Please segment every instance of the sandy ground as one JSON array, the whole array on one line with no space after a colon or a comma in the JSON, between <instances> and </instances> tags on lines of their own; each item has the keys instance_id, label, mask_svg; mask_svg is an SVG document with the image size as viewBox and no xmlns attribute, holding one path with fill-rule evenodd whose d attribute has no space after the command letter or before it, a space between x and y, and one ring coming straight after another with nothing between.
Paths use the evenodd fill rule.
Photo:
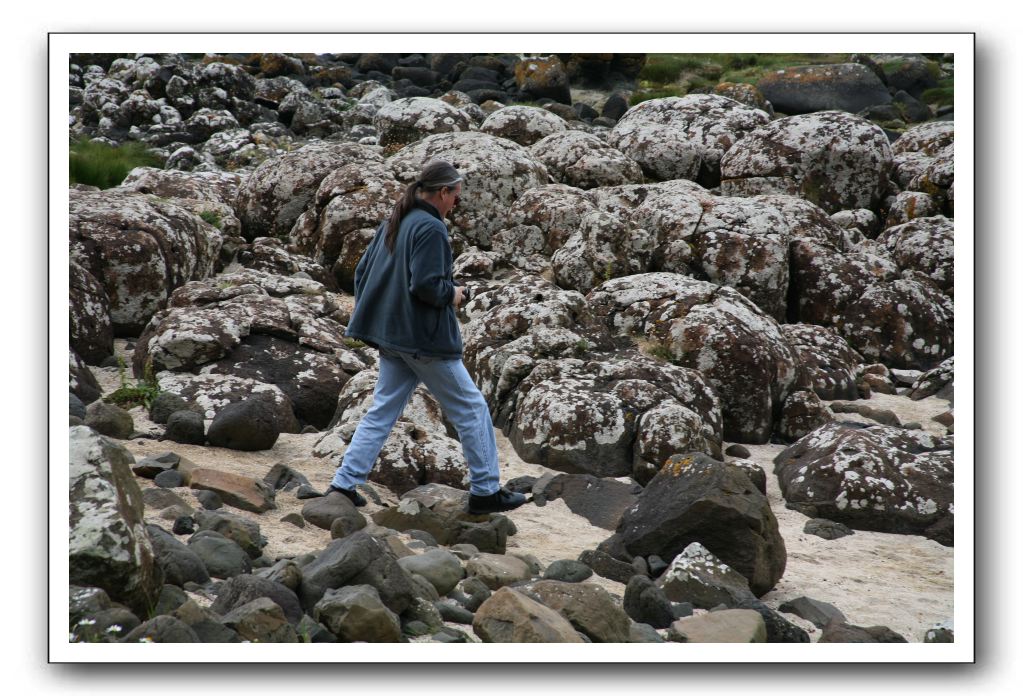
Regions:
<instances>
[{"instance_id":1,"label":"sandy ground","mask_svg":"<svg viewBox=\"0 0 1023 696\"><path fill-rule=\"evenodd\" d=\"M785 508L773 470L773 458L785 447L770 445L748 446L752 459L768 472L768 497L787 547L788 559L785 574L776 587L762 599L775 609L783 601L804 595L836 605L856 626L886 625L913 642L922 641L926 629L953 616L953 550L923 537L858 531L852 535L831 541L802 533L807 517ZM274 464L283 462L305 475L316 489L326 488L333 474L333 467L310 454L319 434L282 434L272 449L260 452L245 452L140 439L123 442L137 459L170 450L200 465L262 479ZM581 551L593 548L611 534L570 511L562 501L555 500L540 508L529 504L507 514L519 531L509 539L508 552L533 554L545 566L558 559L576 559ZM292 491L277 493L277 509L260 515L230 508L225 509L258 522L268 543L263 553L270 558L290 557L322 549L330 540L329 532L307 524L303 529L279 520L290 512L299 512L306 501L296 499ZM948 409L948 402L934 397L915 402L904 397L875 394L870 404L893 410L904 423L915 420L938 435L945 430L930 418ZM507 439L498 431L503 482L521 475L540 476L549 469L521 461ZM92 368L105 394L119 386L118 371L114 368ZM161 432L162 427L151 423L142 407L131 410L137 431ZM591 580L621 599L625 585L594 575ZM394 504L397 498L384 488L368 484L384 503ZM170 521L160 517L161 510L147 510L146 518L169 529ZM816 640L821 633L808 623L786 614ZM199 509L191 490L179 490L185 502ZM371 499L364 511L369 515L380 507ZM865 420L855 414L840 414L842 419ZM141 488L153 487L152 481L139 478ZM471 635L471 627L451 625ZM124 342L118 341L118 351L124 353Z\"/></svg>"}]
</instances>

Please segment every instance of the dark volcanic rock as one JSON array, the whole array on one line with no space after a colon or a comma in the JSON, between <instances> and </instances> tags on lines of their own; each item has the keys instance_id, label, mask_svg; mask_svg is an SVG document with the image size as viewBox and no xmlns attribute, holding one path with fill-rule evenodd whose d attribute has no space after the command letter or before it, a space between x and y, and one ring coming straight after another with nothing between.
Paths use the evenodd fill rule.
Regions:
<instances>
[{"instance_id":1,"label":"dark volcanic rock","mask_svg":"<svg viewBox=\"0 0 1023 696\"><path fill-rule=\"evenodd\" d=\"M673 456L644 489L634 506L624 513L614 538L630 556L655 554L673 559L693 542L698 542L729 566L746 577L754 594L760 596L769 591L783 574L786 562L785 545L765 496L755 488L748 477L735 469L699 453ZM602 546L614 547L606 541Z\"/></svg>"},{"instance_id":2,"label":"dark volcanic rock","mask_svg":"<svg viewBox=\"0 0 1023 696\"><path fill-rule=\"evenodd\" d=\"M869 106L891 103L892 98L882 80L868 67L854 63L847 64L799 66L768 72L757 84L758 89L777 111L787 114L800 114L835 109L856 113Z\"/></svg>"},{"instance_id":3,"label":"dark volcanic rock","mask_svg":"<svg viewBox=\"0 0 1023 696\"><path fill-rule=\"evenodd\" d=\"M249 399L244 401L228 405L221 409L211 423L207 435L210 445L214 446L246 451L266 450L272 448L280 433L272 406L262 399Z\"/></svg>"}]
</instances>

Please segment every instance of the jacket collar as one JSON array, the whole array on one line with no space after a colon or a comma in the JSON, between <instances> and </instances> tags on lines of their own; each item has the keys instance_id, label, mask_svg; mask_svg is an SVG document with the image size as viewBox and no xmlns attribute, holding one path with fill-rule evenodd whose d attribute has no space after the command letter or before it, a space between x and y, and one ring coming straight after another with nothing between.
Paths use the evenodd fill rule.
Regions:
<instances>
[{"instance_id":1,"label":"jacket collar","mask_svg":"<svg viewBox=\"0 0 1023 696\"><path fill-rule=\"evenodd\" d=\"M438 210L431 204L426 201L417 198L414 202L414 207L416 207L424 210L443 222L443 219Z\"/></svg>"}]
</instances>

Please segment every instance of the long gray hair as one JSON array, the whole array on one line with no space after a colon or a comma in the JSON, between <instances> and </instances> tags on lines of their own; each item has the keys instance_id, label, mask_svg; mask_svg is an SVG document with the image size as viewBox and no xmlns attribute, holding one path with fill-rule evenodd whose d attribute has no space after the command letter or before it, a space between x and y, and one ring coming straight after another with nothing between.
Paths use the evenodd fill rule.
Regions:
<instances>
[{"instance_id":1,"label":"long gray hair","mask_svg":"<svg viewBox=\"0 0 1023 696\"><path fill-rule=\"evenodd\" d=\"M460 173L448 162L441 160L433 160L425 164L417 180L408 186L394 208L388 220L387 232L385 243L389 252L393 253L395 243L401 221L410 211L413 207L419 191L432 192L447 188L455 187L462 179Z\"/></svg>"}]
</instances>

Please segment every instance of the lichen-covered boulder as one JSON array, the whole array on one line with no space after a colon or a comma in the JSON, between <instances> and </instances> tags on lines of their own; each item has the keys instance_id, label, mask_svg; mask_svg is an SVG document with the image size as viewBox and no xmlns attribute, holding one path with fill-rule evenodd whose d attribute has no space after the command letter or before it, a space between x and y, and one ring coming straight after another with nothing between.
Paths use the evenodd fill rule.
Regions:
<instances>
[{"instance_id":1,"label":"lichen-covered boulder","mask_svg":"<svg viewBox=\"0 0 1023 696\"><path fill-rule=\"evenodd\" d=\"M911 269L931 280L943 292L952 298L954 287L954 225L951 220L940 215L931 217L923 217L886 229L877 239L878 244L886 249L901 270Z\"/></svg>"},{"instance_id":2,"label":"lichen-covered boulder","mask_svg":"<svg viewBox=\"0 0 1023 696\"><path fill-rule=\"evenodd\" d=\"M878 209L888 184L888 171L892 158L889 141L880 127L866 120L841 111L826 111L779 119L757 128L732 147L721 160L721 193L728 196L748 196L770 193L797 195L815 203L829 213L856 208Z\"/></svg>"},{"instance_id":3,"label":"lichen-covered boulder","mask_svg":"<svg viewBox=\"0 0 1023 696\"><path fill-rule=\"evenodd\" d=\"M594 289L586 298L595 320L615 334L643 338L670 356L676 364L698 370L706 377L720 398L725 440L760 443L768 441L776 413L798 379L799 365L796 355L781 333L777 323L735 290L671 273L648 273L611 280Z\"/></svg>"},{"instance_id":4,"label":"lichen-covered boulder","mask_svg":"<svg viewBox=\"0 0 1023 696\"><path fill-rule=\"evenodd\" d=\"M558 56L548 56L523 59L515 65L514 72L516 85L520 91L530 95L536 99L547 97L563 104L571 104L572 100L569 86L569 78L564 65Z\"/></svg>"},{"instance_id":5,"label":"lichen-covered boulder","mask_svg":"<svg viewBox=\"0 0 1023 696\"><path fill-rule=\"evenodd\" d=\"M289 238L297 250L312 257L319 264L330 271L334 283L347 292L354 292L354 272L359 260L372 239L379 224L389 218L391 211L405 189L383 163L372 162L367 164L353 164L340 167L323 178L312 204L296 221L289 234Z\"/></svg>"},{"instance_id":6,"label":"lichen-covered boulder","mask_svg":"<svg viewBox=\"0 0 1023 696\"><path fill-rule=\"evenodd\" d=\"M953 544L953 493L954 469L951 438L938 438L925 432L881 425L861 427L846 423L830 423L809 434L775 457L775 469L783 495L789 506L813 517L822 517L841 522L855 529L925 535L946 546Z\"/></svg>"},{"instance_id":7,"label":"lichen-covered boulder","mask_svg":"<svg viewBox=\"0 0 1023 696\"><path fill-rule=\"evenodd\" d=\"M904 279L870 286L861 296L846 307L837 324L838 329L853 347L869 361L883 363L887 366L902 369L929 369L951 355L953 350L953 312L950 300L930 283Z\"/></svg>"},{"instance_id":8,"label":"lichen-covered boulder","mask_svg":"<svg viewBox=\"0 0 1023 696\"><path fill-rule=\"evenodd\" d=\"M795 441L834 419L831 412L818 395L813 390L800 390L791 392L782 407L781 415L779 419L777 430L779 436L789 442Z\"/></svg>"},{"instance_id":9,"label":"lichen-covered boulder","mask_svg":"<svg viewBox=\"0 0 1023 696\"><path fill-rule=\"evenodd\" d=\"M790 284L788 314L788 321L827 325L837 325L848 306L860 298L867 289L877 284L896 280L899 272L897 265L881 250L866 246L844 254L832 244L805 238L794 241L790 247Z\"/></svg>"},{"instance_id":10,"label":"lichen-covered boulder","mask_svg":"<svg viewBox=\"0 0 1023 696\"><path fill-rule=\"evenodd\" d=\"M88 404L99 398L102 392L97 380L83 360L73 349L69 349L69 392L79 398L83 404Z\"/></svg>"},{"instance_id":11,"label":"lichen-covered boulder","mask_svg":"<svg viewBox=\"0 0 1023 696\"><path fill-rule=\"evenodd\" d=\"M268 237L258 237L250 244L239 249L235 259L241 267L272 275L291 276L301 273L333 290L337 287L327 269L304 254L293 252L280 240Z\"/></svg>"},{"instance_id":12,"label":"lichen-covered boulder","mask_svg":"<svg viewBox=\"0 0 1023 696\"><path fill-rule=\"evenodd\" d=\"M136 336L156 311L162 308L173 290L190 280L206 278L212 273L222 244L222 237L217 229L180 205L142 194L106 191L90 192L70 189L70 258L102 285L109 303L111 323L114 335ZM83 315L93 313L83 307Z\"/></svg>"},{"instance_id":13,"label":"lichen-covered boulder","mask_svg":"<svg viewBox=\"0 0 1023 696\"><path fill-rule=\"evenodd\" d=\"M231 97L235 97L242 100L249 101L255 97L256 81L242 66L224 62L213 62L205 65L197 77L200 85L223 89Z\"/></svg>"},{"instance_id":14,"label":"lichen-covered boulder","mask_svg":"<svg viewBox=\"0 0 1023 696\"><path fill-rule=\"evenodd\" d=\"M379 132L379 144L386 148L392 147L398 148L432 134L470 130L470 120L465 113L441 100L425 97L410 97L395 100L381 107L373 117L373 124Z\"/></svg>"},{"instance_id":15,"label":"lichen-covered boulder","mask_svg":"<svg viewBox=\"0 0 1023 696\"><path fill-rule=\"evenodd\" d=\"M838 110L856 113L870 106L890 103L893 99L882 81L869 67L856 63L798 66L768 72L757 82L757 88L776 110L785 114L792 115L829 110Z\"/></svg>"},{"instance_id":16,"label":"lichen-covered boulder","mask_svg":"<svg viewBox=\"0 0 1023 696\"><path fill-rule=\"evenodd\" d=\"M767 113L721 95L693 95L649 100L629 109L608 134L608 143L639 163L646 175L654 180L689 179L708 187L717 186L721 177L720 164L723 155L747 134L771 120Z\"/></svg>"},{"instance_id":17,"label":"lichen-covered boulder","mask_svg":"<svg viewBox=\"0 0 1023 696\"><path fill-rule=\"evenodd\" d=\"M69 265L69 302L70 346L87 362L97 365L113 354L113 328L111 323L109 301L105 290L96 278L80 264L72 259Z\"/></svg>"},{"instance_id":18,"label":"lichen-covered boulder","mask_svg":"<svg viewBox=\"0 0 1023 696\"><path fill-rule=\"evenodd\" d=\"M545 165L552 178L559 182L583 189L588 189L603 186L612 186L642 182L642 171L636 162L595 136L581 131L572 130L550 134L529 147L530 154Z\"/></svg>"},{"instance_id":19,"label":"lichen-covered boulder","mask_svg":"<svg viewBox=\"0 0 1023 696\"><path fill-rule=\"evenodd\" d=\"M908 395L912 400L919 400L932 395L952 401L954 388L954 357L950 357L937 366L921 375L913 384Z\"/></svg>"},{"instance_id":20,"label":"lichen-covered boulder","mask_svg":"<svg viewBox=\"0 0 1023 696\"><path fill-rule=\"evenodd\" d=\"M162 382L179 394L183 391L204 395L203 410L215 413L220 406L252 391L271 391L279 409L287 408L291 413L279 412L281 431L294 433L297 422L323 428L333 419L339 392L350 377L371 364L371 357L343 342L344 325L339 321L348 317L338 298L314 281L245 271L182 287L172 300L172 307L157 314L139 338L133 358L133 369L141 376L149 364ZM199 374L174 376L165 371ZM215 376L232 377L228 380L216 380Z\"/></svg>"},{"instance_id":21,"label":"lichen-covered boulder","mask_svg":"<svg viewBox=\"0 0 1023 696\"><path fill-rule=\"evenodd\" d=\"M401 495L423 484L434 483L466 489L469 483L468 472L460 443L447 434L440 406L424 386L420 386L387 438L370 474L370 479ZM375 369L366 369L349 380L340 391L335 401L335 415L326 433L318 439L312 453L314 457L324 458L335 466L339 466L360 422L372 406L378 373Z\"/></svg>"},{"instance_id":22,"label":"lichen-covered boulder","mask_svg":"<svg viewBox=\"0 0 1023 696\"><path fill-rule=\"evenodd\" d=\"M624 513L614 536L601 544L601 548L622 550L628 557L657 555L663 558L675 558L694 542L698 542L723 562L746 578L753 593L758 597L772 589L784 572L787 559L785 545L767 499L740 470L699 453L671 457L640 494L635 504Z\"/></svg>"},{"instance_id":23,"label":"lichen-covered boulder","mask_svg":"<svg viewBox=\"0 0 1023 696\"><path fill-rule=\"evenodd\" d=\"M941 215L941 205L939 200L929 194L917 191L901 191L891 202L885 222L885 228L897 226L918 218L924 218Z\"/></svg>"},{"instance_id":24,"label":"lichen-covered boulder","mask_svg":"<svg viewBox=\"0 0 1023 696\"><path fill-rule=\"evenodd\" d=\"M248 176L238 190L235 206L242 224L243 236L249 240L262 236L282 237L287 236L295 222L311 203L324 177L331 172L348 164L363 165L373 162L382 163L382 157L372 148L353 143L315 142L283 155L264 161Z\"/></svg>"},{"instance_id":25,"label":"lichen-covered boulder","mask_svg":"<svg viewBox=\"0 0 1023 696\"><path fill-rule=\"evenodd\" d=\"M489 134L508 139L527 147L552 134L566 131L568 127L564 119L546 109L530 106L514 105L501 108L488 115L480 126L480 130Z\"/></svg>"},{"instance_id":26,"label":"lichen-covered boulder","mask_svg":"<svg viewBox=\"0 0 1023 696\"><path fill-rule=\"evenodd\" d=\"M113 600L125 603L135 614L146 616L155 604L163 583L163 574L155 559L153 549L145 529L142 495L130 468L135 459L124 447L111 441L85 426L70 427L69 512L69 581L73 584L103 588Z\"/></svg>"},{"instance_id":27,"label":"lichen-covered boulder","mask_svg":"<svg viewBox=\"0 0 1023 696\"><path fill-rule=\"evenodd\" d=\"M187 172L160 169L149 167L139 167L132 169L118 188L157 196L163 198L173 198L202 200L232 206L243 177L237 173L221 171Z\"/></svg>"},{"instance_id":28,"label":"lichen-covered boulder","mask_svg":"<svg viewBox=\"0 0 1023 696\"><path fill-rule=\"evenodd\" d=\"M391 157L388 163L396 178L405 186L416 180L424 164L433 159L442 159L453 165L464 177L460 204L449 214L452 230L461 233L473 244L485 249L490 248L490 235L503 227L507 210L526 190L549 183L549 175L544 165L533 158L525 148L511 141L480 132L436 133L407 146Z\"/></svg>"},{"instance_id":29,"label":"lichen-covered boulder","mask_svg":"<svg viewBox=\"0 0 1023 696\"><path fill-rule=\"evenodd\" d=\"M783 324L780 328L785 339L794 350L802 369L795 386L810 389L823 400L854 399L858 398L857 379L858 369L865 361L833 328L808 324Z\"/></svg>"},{"instance_id":30,"label":"lichen-covered boulder","mask_svg":"<svg viewBox=\"0 0 1023 696\"><path fill-rule=\"evenodd\" d=\"M293 403L279 387L250 379L228 375L177 373L166 371L157 373L156 377L160 390L173 394L193 403L200 409L205 420L213 420L222 409L231 404L257 398L267 401L272 409L277 432L298 433L302 427L295 415Z\"/></svg>"},{"instance_id":31,"label":"lichen-covered boulder","mask_svg":"<svg viewBox=\"0 0 1023 696\"><path fill-rule=\"evenodd\" d=\"M913 152L921 153L930 157L936 156L948 146L954 142L955 127L953 121L934 121L913 126L909 128L892 143L892 151L894 155Z\"/></svg>"}]
</instances>

